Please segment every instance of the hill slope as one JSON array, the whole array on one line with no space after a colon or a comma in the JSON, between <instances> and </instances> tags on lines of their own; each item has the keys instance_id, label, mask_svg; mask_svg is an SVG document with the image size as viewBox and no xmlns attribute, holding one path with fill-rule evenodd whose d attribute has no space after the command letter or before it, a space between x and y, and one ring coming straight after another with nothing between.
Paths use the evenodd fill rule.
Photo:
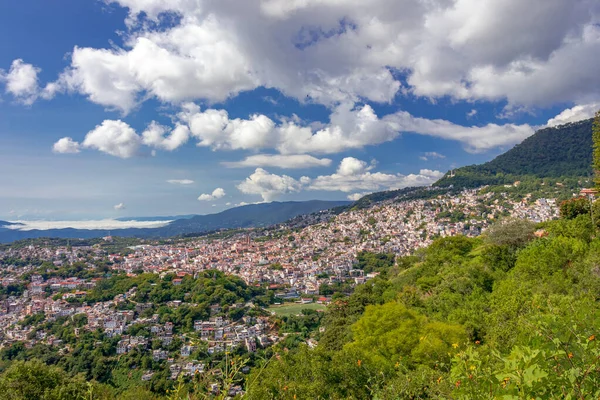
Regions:
<instances>
[{"instance_id":1,"label":"hill slope","mask_svg":"<svg viewBox=\"0 0 600 400\"><path fill-rule=\"evenodd\" d=\"M115 236L149 238L167 237L185 234L200 233L223 229L239 228L260 227L281 223L300 215L309 214L336 207L348 205L349 201L326 201L315 200L302 202L277 202L247 205L226 210L217 214L201 215L176 220L165 226L160 228L141 229L137 228L114 230L112 232ZM7 243L17 240L44 237L71 238L92 238L106 236L109 231L102 229L94 230L70 229L33 230L29 231L10 230L1 227L10 223L0 223L0 243Z\"/></svg>"},{"instance_id":2,"label":"hill slope","mask_svg":"<svg viewBox=\"0 0 600 400\"><path fill-rule=\"evenodd\" d=\"M216 214L196 216L188 219L183 219L177 220L165 227L157 229L159 236L165 237L182 234L202 232L222 229L237 228L262 227L284 222L299 215L309 214L348 204L351 202L345 201L328 201L312 200L314 201L296 202L278 202L254 204L229 209Z\"/></svg>"},{"instance_id":3,"label":"hill slope","mask_svg":"<svg viewBox=\"0 0 600 400\"><path fill-rule=\"evenodd\" d=\"M433 186L446 186L453 185L461 187L474 187L489 184L499 184L514 180L514 177L527 175L539 177L588 176L592 175L592 129L593 119L589 119L556 127L542 129L507 152L484 164L463 167L454 171L454 178L447 175Z\"/></svg>"},{"instance_id":4,"label":"hill slope","mask_svg":"<svg viewBox=\"0 0 600 400\"><path fill-rule=\"evenodd\" d=\"M593 119L581 121L550 128L541 129L518 145L489 162L479 165L466 166L455 170L453 178L448 174L430 187L413 187L396 190L375 193L365 196L352 205L351 207L364 208L378 202L397 198L407 200L433 197L447 192L452 185L456 191L466 187L472 188L488 185L495 185L507 183L512 183L520 177L527 176L554 178L559 177L584 177L592 175L592 129Z\"/></svg>"}]
</instances>

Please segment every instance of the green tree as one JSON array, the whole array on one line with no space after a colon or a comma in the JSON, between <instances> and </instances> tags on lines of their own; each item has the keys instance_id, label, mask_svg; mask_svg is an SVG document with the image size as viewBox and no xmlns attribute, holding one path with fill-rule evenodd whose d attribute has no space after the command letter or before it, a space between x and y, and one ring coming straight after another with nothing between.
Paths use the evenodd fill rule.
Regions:
<instances>
[{"instance_id":1,"label":"green tree","mask_svg":"<svg viewBox=\"0 0 600 400\"><path fill-rule=\"evenodd\" d=\"M594 122L592 128L593 152L593 162L594 178L596 189L600 189L600 110L596 112Z\"/></svg>"}]
</instances>

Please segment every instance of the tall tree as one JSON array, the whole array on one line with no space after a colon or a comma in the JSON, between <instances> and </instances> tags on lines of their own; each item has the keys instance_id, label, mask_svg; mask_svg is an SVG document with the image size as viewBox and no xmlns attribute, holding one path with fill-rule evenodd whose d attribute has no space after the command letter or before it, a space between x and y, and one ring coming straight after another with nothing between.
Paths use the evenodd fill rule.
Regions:
<instances>
[{"instance_id":1,"label":"tall tree","mask_svg":"<svg viewBox=\"0 0 600 400\"><path fill-rule=\"evenodd\" d=\"M600 110L596 112L592 130L593 144L593 164L595 183L596 189L600 189Z\"/></svg>"}]
</instances>

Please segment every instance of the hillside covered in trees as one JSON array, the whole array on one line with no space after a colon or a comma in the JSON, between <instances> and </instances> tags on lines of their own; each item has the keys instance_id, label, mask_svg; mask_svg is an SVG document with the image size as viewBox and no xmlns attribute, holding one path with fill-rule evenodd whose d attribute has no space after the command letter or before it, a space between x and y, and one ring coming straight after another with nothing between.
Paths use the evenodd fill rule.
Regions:
<instances>
[{"instance_id":1,"label":"hillside covered in trees","mask_svg":"<svg viewBox=\"0 0 600 400\"><path fill-rule=\"evenodd\" d=\"M393 268L380 270L381 276L358 288L350 298L341 298L328 308L316 350L301 345L294 349L282 349L263 371L254 371L253 376L261 383L249 388L249 399L281 398L286 399L490 399L494 398L535 399L550 398L595 399L600 395L600 347L597 340L600 315L597 306L600 290L600 239L593 238L595 230L588 215L579 215L574 218L545 223L542 239L533 235L537 227L526 221L511 221L495 226L486 237L473 239L462 237L445 238L409 257L399 258Z\"/></svg>"},{"instance_id":2,"label":"hillside covered in trees","mask_svg":"<svg viewBox=\"0 0 600 400\"><path fill-rule=\"evenodd\" d=\"M396 190L373 193L365 196L346 208L354 207L365 208L378 202L392 199L407 200L422 198L429 198L450 192L457 192L465 188L473 188L489 185L511 184L517 180L544 178L559 178L588 177L592 176L592 132L593 118L556 127L542 129L507 152L484 164L467 166L452 171L452 177L449 173L430 187L412 187Z\"/></svg>"},{"instance_id":3,"label":"hillside covered in trees","mask_svg":"<svg viewBox=\"0 0 600 400\"><path fill-rule=\"evenodd\" d=\"M592 129L593 119L586 120L540 130L507 152L486 163L479 165L468 166L455 170L453 178L448 174L433 186L446 187L450 185L462 187L476 187L489 184L511 183L520 176L551 177L574 176L587 177L592 174Z\"/></svg>"}]
</instances>

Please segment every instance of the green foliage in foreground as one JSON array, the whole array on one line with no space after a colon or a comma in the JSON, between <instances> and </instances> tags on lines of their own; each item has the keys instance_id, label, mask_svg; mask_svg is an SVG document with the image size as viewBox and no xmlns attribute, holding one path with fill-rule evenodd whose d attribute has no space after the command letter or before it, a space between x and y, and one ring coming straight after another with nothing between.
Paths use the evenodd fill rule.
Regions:
<instances>
[{"instance_id":1,"label":"green foliage in foreground","mask_svg":"<svg viewBox=\"0 0 600 400\"><path fill-rule=\"evenodd\" d=\"M324 320L325 331L316 350L305 347L282 352L261 371L252 373L259 383L249 388L248 398L253 399L537 399L597 399L600 394L600 346L597 339L600 327L600 311L596 308L600 295L600 245L588 215L580 215L573 219L554 221L541 226L549 233L545 238L534 238L531 225L520 221L509 221L491 230L487 236L475 239L457 237L441 239L412 256L399 259L395 268L388 273L388 279L377 278L358 288L353 295L330 305Z\"/></svg>"}]
</instances>

